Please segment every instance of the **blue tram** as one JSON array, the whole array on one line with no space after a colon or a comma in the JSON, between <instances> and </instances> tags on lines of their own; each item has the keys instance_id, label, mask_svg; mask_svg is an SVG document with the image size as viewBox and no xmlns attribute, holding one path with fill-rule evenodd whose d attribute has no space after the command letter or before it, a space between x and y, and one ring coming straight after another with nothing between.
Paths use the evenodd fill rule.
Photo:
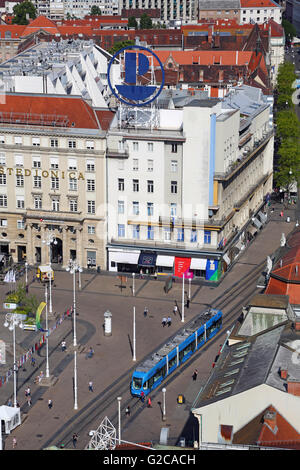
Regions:
<instances>
[{"instance_id":1,"label":"blue tram","mask_svg":"<svg viewBox=\"0 0 300 470\"><path fill-rule=\"evenodd\" d=\"M163 346L154 354L137 367L133 373L131 383L131 392L133 396L140 396L143 390L145 396L160 385L172 372L191 357L193 353L200 349L205 343L215 336L222 326L222 312L215 309L210 309L202 313L187 327L178 332L170 341Z\"/></svg>"}]
</instances>

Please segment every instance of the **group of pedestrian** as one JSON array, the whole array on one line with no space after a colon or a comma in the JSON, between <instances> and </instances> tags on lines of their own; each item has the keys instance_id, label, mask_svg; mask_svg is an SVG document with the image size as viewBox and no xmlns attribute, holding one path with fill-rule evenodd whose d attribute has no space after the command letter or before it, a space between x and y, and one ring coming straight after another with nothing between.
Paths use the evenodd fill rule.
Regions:
<instances>
[{"instance_id":1,"label":"group of pedestrian","mask_svg":"<svg viewBox=\"0 0 300 470\"><path fill-rule=\"evenodd\" d=\"M164 317L162 319L162 325L164 328L167 324L169 328L170 325L171 327L172 321L172 320L170 316L168 318Z\"/></svg>"},{"instance_id":2,"label":"group of pedestrian","mask_svg":"<svg viewBox=\"0 0 300 470\"><path fill-rule=\"evenodd\" d=\"M151 397L149 396L147 400L147 406L148 408L152 408L152 406ZM140 397L142 403L145 403L145 395L143 391L142 390Z\"/></svg>"}]
</instances>

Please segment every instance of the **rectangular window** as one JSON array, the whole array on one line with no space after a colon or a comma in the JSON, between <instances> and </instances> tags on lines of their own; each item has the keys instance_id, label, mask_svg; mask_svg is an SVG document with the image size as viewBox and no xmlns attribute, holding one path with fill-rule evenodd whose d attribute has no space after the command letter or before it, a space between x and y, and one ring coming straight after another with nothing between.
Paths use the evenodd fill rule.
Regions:
<instances>
[{"instance_id":1,"label":"rectangular window","mask_svg":"<svg viewBox=\"0 0 300 470\"><path fill-rule=\"evenodd\" d=\"M164 233L164 240L166 241L170 241L171 239L171 229L169 228L165 228Z\"/></svg>"},{"instance_id":2,"label":"rectangular window","mask_svg":"<svg viewBox=\"0 0 300 470\"><path fill-rule=\"evenodd\" d=\"M154 240L154 227L153 227L150 225L148 225L147 230L147 239L150 240Z\"/></svg>"},{"instance_id":3,"label":"rectangular window","mask_svg":"<svg viewBox=\"0 0 300 470\"><path fill-rule=\"evenodd\" d=\"M22 155L15 155L14 159L15 161L15 166L18 167L23 167L24 165L24 159Z\"/></svg>"},{"instance_id":4,"label":"rectangular window","mask_svg":"<svg viewBox=\"0 0 300 470\"><path fill-rule=\"evenodd\" d=\"M0 166L5 166L6 164L6 157L4 153L0 153Z\"/></svg>"},{"instance_id":5,"label":"rectangular window","mask_svg":"<svg viewBox=\"0 0 300 470\"><path fill-rule=\"evenodd\" d=\"M95 226L91 226L89 224L87 228L88 234L92 234L92 235L96 233Z\"/></svg>"},{"instance_id":6,"label":"rectangular window","mask_svg":"<svg viewBox=\"0 0 300 470\"><path fill-rule=\"evenodd\" d=\"M22 137L20 136L16 136L15 135L14 140L15 145L22 145Z\"/></svg>"},{"instance_id":7,"label":"rectangular window","mask_svg":"<svg viewBox=\"0 0 300 470\"><path fill-rule=\"evenodd\" d=\"M179 241L183 242L184 240L184 229L182 228L180 229L178 229L177 232L177 241Z\"/></svg>"},{"instance_id":8,"label":"rectangular window","mask_svg":"<svg viewBox=\"0 0 300 470\"><path fill-rule=\"evenodd\" d=\"M34 168L41 168L41 158L39 157L33 157L32 162L33 169Z\"/></svg>"},{"instance_id":9,"label":"rectangular window","mask_svg":"<svg viewBox=\"0 0 300 470\"><path fill-rule=\"evenodd\" d=\"M35 196L34 199L34 208L37 209L42 209L42 198L39 196Z\"/></svg>"},{"instance_id":10,"label":"rectangular window","mask_svg":"<svg viewBox=\"0 0 300 470\"><path fill-rule=\"evenodd\" d=\"M89 149L94 149L94 141L89 140L87 141L86 142L86 148Z\"/></svg>"},{"instance_id":11,"label":"rectangular window","mask_svg":"<svg viewBox=\"0 0 300 470\"><path fill-rule=\"evenodd\" d=\"M77 191L78 189L78 180L75 178L69 178L69 190L72 191Z\"/></svg>"},{"instance_id":12,"label":"rectangular window","mask_svg":"<svg viewBox=\"0 0 300 470\"><path fill-rule=\"evenodd\" d=\"M35 146L40 146L40 138L38 137L33 137L32 140L32 145Z\"/></svg>"},{"instance_id":13,"label":"rectangular window","mask_svg":"<svg viewBox=\"0 0 300 470\"><path fill-rule=\"evenodd\" d=\"M58 158L50 158L50 168L53 169L58 169L59 167L59 162Z\"/></svg>"},{"instance_id":14,"label":"rectangular window","mask_svg":"<svg viewBox=\"0 0 300 470\"><path fill-rule=\"evenodd\" d=\"M154 148L154 146L152 142L148 142L147 148L148 146L148 152L153 152Z\"/></svg>"},{"instance_id":15,"label":"rectangular window","mask_svg":"<svg viewBox=\"0 0 300 470\"><path fill-rule=\"evenodd\" d=\"M139 192L139 180L134 179L133 182L133 191L135 192Z\"/></svg>"},{"instance_id":16,"label":"rectangular window","mask_svg":"<svg viewBox=\"0 0 300 470\"><path fill-rule=\"evenodd\" d=\"M139 147L139 143L137 142L133 142L133 149L134 151L138 151Z\"/></svg>"},{"instance_id":17,"label":"rectangular window","mask_svg":"<svg viewBox=\"0 0 300 470\"><path fill-rule=\"evenodd\" d=\"M154 181L152 180L148 180L147 183L147 189L148 193L153 193L154 191Z\"/></svg>"},{"instance_id":18,"label":"rectangular window","mask_svg":"<svg viewBox=\"0 0 300 470\"><path fill-rule=\"evenodd\" d=\"M0 185L2 186L6 185L6 174L0 174Z\"/></svg>"},{"instance_id":19,"label":"rectangular window","mask_svg":"<svg viewBox=\"0 0 300 470\"><path fill-rule=\"evenodd\" d=\"M118 213L120 214L124 214L124 201L119 200L118 203Z\"/></svg>"},{"instance_id":20,"label":"rectangular window","mask_svg":"<svg viewBox=\"0 0 300 470\"><path fill-rule=\"evenodd\" d=\"M16 175L16 186L19 187L24 187L24 175Z\"/></svg>"},{"instance_id":21,"label":"rectangular window","mask_svg":"<svg viewBox=\"0 0 300 470\"><path fill-rule=\"evenodd\" d=\"M125 166L125 162L124 159L118 159L118 170L124 170Z\"/></svg>"},{"instance_id":22,"label":"rectangular window","mask_svg":"<svg viewBox=\"0 0 300 470\"><path fill-rule=\"evenodd\" d=\"M140 237L140 225L133 225L132 229L133 231L133 239L139 239Z\"/></svg>"},{"instance_id":23,"label":"rectangular window","mask_svg":"<svg viewBox=\"0 0 300 470\"><path fill-rule=\"evenodd\" d=\"M177 204L175 203L171 203L170 210L170 214L172 217L176 217L177 213Z\"/></svg>"},{"instance_id":24,"label":"rectangular window","mask_svg":"<svg viewBox=\"0 0 300 470\"><path fill-rule=\"evenodd\" d=\"M197 242L197 231L194 229L192 229L191 232L191 240L190 240L192 243Z\"/></svg>"},{"instance_id":25,"label":"rectangular window","mask_svg":"<svg viewBox=\"0 0 300 470\"><path fill-rule=\"evenodd\" d=\"M149 216L153 216L154 214L154 204L152 202L148 202L147 205L147 215Z\"/></svg>"},{"instance_id":26,"label":"rectangular window","mask_svg":"<svg viewBox=\"0 0 300 470\"><path fill-rule=\"evenodd\" d=\"M90 214L95 214L95 201L93 201L89 200L88 202L87 200L87 212Z\"/></svg>"},{"instance_id":27,"label":"rectangular window","mask_svg":"<svg viewBox=\"0 0 300 470\"><path fill-rule=\"evenodd\" d=\"M95 170L95 161L93 160L87 160L86 165L86 171L89 172L94 172Z\"/></svg>"},{"instance_id":28,"label":"rectangular window","mask_svg":"<svg viewBox=\"0 0 300 470\"><path fill-rule=\"evenodd\" d=\"M0 143L3 144L5 143L5 136L1 135L0 138Z\"/></svg>"},{"instance_id":29,"label":"rectangular window","mask_svg":"<svg viewBox=\"0 0 300 470\"><path fill-rule=\"evenodd\" d=\"M150 159L148 159L147 162L147 171L149 172L153 172L154 165L154 161Z\"/></svg>"},{"instance_id":30,"label":"rectangular window","mask_svg":"<svg viewBox=\"0 0 300 470\"><path fill-rule=\"evenodd\" d=\"M0 195L0 207L4 208L7 207L7 195Z\"/></svg>"},{"instance_id":31,"label":"rectangular window","mask_svg":"<svg viewBox=\"0 0 300 470\"><path fill-rule=\"evenodd\" d=\"M135 201L132 203L133 215L139 215L139 202Z\"/></svg>"},{"instance_id":32,"label":"rectangular window","mask_svg":"<svg viewBox=\"0 0 300 470\"><path fill-rule=\"evenodd\" d=\"M17 196L16 201L16 207L19 209L24 209L25 207L25 203L24 196Z\"/></svg>"},{"instance_id":33,"label":"rectangular window","mask_svg":"<svg viewBox=\"0 0 300 470\"><path fill-rule=\"evenodd\" d=\"M54 190L58 190L59 188L59 178L57 177L51 177L51 189Z\"/></svg>"},{"instance_id":34,"label":"rectangular window","mask_svg":"<svg viewBox=\"0 0 300 470\"><path fill-rule=\"evenodd\" d=\"M137 171L139 168L139 160L137 159L133 159L133 171Z\"/></svg>"},{"instance_id":35,"label":"rectangular window","mask_svg":"<svg viewBox=\"0 0 300 470\"><path fill-rule=\"evenodd\" d=\"M211 244L211 231L205 230L204 233L204 244Z\"/></svg>"},{"instance_id":36,"label":"rectangular window","mask_svg":"<svg viewBox=\"0 0 300 470\"><path fill-rule=\"evenodd\" d=\"M57 212L59 211L60 207L60 200L57 198L58 199L54 198L56 199L52 199L52 211Z\"/></svg>"},{"instance_id":37,"label":"rectangular window","mask_svg":"<svg viewBox=\"0 0 300 470\"><path fill-rule=\"evenodd\" d=\"M25 227L25 222L22 220L17 220L17 229L24 229Z\"/></svg>"},{"instance_id":38,"label":"rectangular window","mask_svg":"<svg viewBox=\"0 0 300 470\"><path fill-rule=\"evenodd\" d=\"M41 186L41 176L34 176L33 179L33 187L36 188L41 188L42 184Z\"/></svg>"},{"instance_id":39,"label":"rectangular window","mask_svg":"<svg viewBox=\"0 0 300 470\"><path fill-rule=\"evenodd\" d=\"M124 180L123 178L119 178L118 181L118 190L120 191L124 191L125 187Z\"/></svg>"},{"instance_id":40,"label":"rectangular window","mask_svg":"<svg viewBox=\"0 0 300 470\"><path fill-rule=\"evenodd\" d=\"M77 170L77 160L72 158L69 158L68 161L68 170Z\"/></svg>"},{"instance_id":41,"label":"rectangular window","mask_svg":"<svg viewBox=\"0 0 300 470\"><path fill-rule=\"evenodd\" d=\"M93 179L87 179L87 191L95 191L95 180Z\"/></svg>"},{"instance_id":42,"label":"rectangular window","mask_svg":"<svg viewBox=\"0 0 300 470\"><path fill-rule=\"evenodd\" d=\"M171 163L171 172L172 172L176 173L178 168L178 164L177 160L172 160Z\"/></svg>"},{"instance_id":43,"label":"rectangular window","mask_svg":"<svg viewBox=\"0 0 300 470\"><path fill-rule=\"evenodd\" d=\"M177 143L172 143L171 146L171 152L173 153L177 153Z\"/></svg>"},{"instance_id":44,"label":"rectangular window","mask_svg":"<svg viewBox=\"0 0 300 470\"><path fill-rule=\"evenodd\" d=\"M7 219L0 219L0 226L3 227L7 227L8 223L7 224Z\"/></svg>"},{"instance_id":45,"label":"rectangular window","mask_svg":"<svg viewBox=\"0 0 300 470\"><path fill-rule=\"evenodd\" d=\"M118 237L122 238L125 237L125 225L123 224L118 224Z\"/></svg>"},{"instance_id":46,"label":"rectangular window","mask_svg":"<svg viewBox=\"0 0 300 470\"><path fill-rule=\"evenodd\" d=\"M50 146L54 148L57 148L58 146L58 139L50 139Z\"/></svg>"},{"instance_id":47,"label":"rectangular window","mask_svg":"<svg viewBox=\"0 0 300 470\"><path fill-rule=\"evenodd\" d=\"M76 141L72 140L69 140L68 143L68 147L71 148L76 148Z\"/></svg>"},{"instance_id":48,"label":"rectangular window","mask_svg":"<svg viewBox=\"0 0 300 470\"><path fill-rule=\"evenodd\" d=\"M77 212L78 207L78 203L77 199L70 199L69 202L69 208L70 212Z\"/></svg>"},{"instance_id":49,"label":"rectangular window","mask_svg":"<svg viewBox=\"0 0 300 470\"><path fill-rule=\"evenodd\" d=\"M177 181L171 181L171 193L173 194L177 194Z\"/></svg>"}]
</instances>

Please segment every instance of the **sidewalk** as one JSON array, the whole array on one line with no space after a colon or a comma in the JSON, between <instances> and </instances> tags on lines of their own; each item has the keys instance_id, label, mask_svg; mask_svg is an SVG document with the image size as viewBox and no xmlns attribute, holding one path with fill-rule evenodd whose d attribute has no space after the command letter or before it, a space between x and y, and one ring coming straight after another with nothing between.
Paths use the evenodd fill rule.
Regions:
<instances>
[{"instance_id":1,"label":"sidewalk","mask_svg":"<svg viewBox=\"0 0 300 470\"><path fill-rule=\"evenodd\" d=\"M129 294L129 285L120 292L118 279L108 276L88 273L82 276L82 289L77 296L78 315L77 328L77 342L88 348L91 344L95 351L94 359L86 361L85 354L78 354L77 360L78 374L78 398L79 410L89 403L91 396L88 391L88 382L92 379L96 393L106 388L132 366L132 353L128 339L132 334L132 310L136 306L137 350L138 361L183 326L179 317L173 320L172 326L168 329L161 328L161 317L171 312L175 300L181 308L181 283L176 283L168 294L163 294L163 283L155 280L136 280L136 298ZM13 435L18 439L17 449L38 450L51 436L55 435L55 431L74 416L72 387L74 371L73 354L70 349L64 354L58 346L64 335L70 328L70 324L65 323L66 330L58 330L52 335L53 345L57 345L51 357L50 370L59 380L50 388L36 386L30 383L33 404L29 411L24 394L24 387L18 393L22 410L22 425L17 428L5 439L5 449L11 449ZM151 409L145 408L134 421L126 420L123 411L122 418L123 425L122 438L131 442L150 441L159 441L161 427L168 427L170 438L174 441L178 440L190 415L190 408L202 384L204 384L211 370L211 365L219 348L218 344L207 349L196 362L192 363L167 386L167 421L163 423L161 417L161 409L158 403L162 401L161 388L156 392ZM229 298L224 309L225 316L241 307L246 295L251 293L256 284L243 287L240 283L242 278L252 272L255 267L266 260L267 256L277 249L283 232L287 235L293 228L295 224L272 218L248 249L242 254L233 268L218 287L192 285L192 304L186 311L186 322L202 311L207 304L221 303L227 291L234 285L241 286L233 305ZM63 305L72 303L72 279L66 273L58 272L56 277L55 300L55 308L58 312ZM103 332L104 313L108 308L112 313L112 337L104 337ZM88 433L79 437L77 448L82 450L89 441ZM190 436L197 435L197 425L195 419L188 431ZM177 395L182 392L186 399L186 404L177 405ZM197 382L193 382L191 377L195 366L199 371ZM32 292L40 294L40 286L32 286ZM148 318L144 319L143 314L145 305L149 310ZM50 397L53 401L53 408L49 410L47 404ZM68 348L72 342L72 334L67 341ZM45 347L40 354L45 360ZM225 330L221 343L225 338Z\"/></svg>"}]
</instances>

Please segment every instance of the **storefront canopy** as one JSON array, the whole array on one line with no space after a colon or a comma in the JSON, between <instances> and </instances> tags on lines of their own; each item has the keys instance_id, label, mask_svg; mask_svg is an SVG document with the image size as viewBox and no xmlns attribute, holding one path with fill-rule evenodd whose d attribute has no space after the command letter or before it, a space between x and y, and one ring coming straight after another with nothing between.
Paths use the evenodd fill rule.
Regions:
<instances>
[{"instance_id":1,"label":"storefront canopy","mask_svg":"<svg viewBox=\"0 0 300 470\"><path fill-rule=\"evenodd\" d=\"M141 253L139 257L138 264L139 266L146 267L154 267L156 263L156 253Z\"/></svg>"},{"instance_id":2,"label":"storefront canopy","mask_svg":"<svg viewBox=\"0 0 300 470\"><path fill-rule=\"evenodd\" d=\"M260 219L254 218L253 220L253 224L259 229L262 227L262 223L258 220Z\"/></svg>"},{"instance_id":3,"label":"storefront canopy","mask_svg":"<svg viewBox=\"0 0 300 470\"><path fill-rule=\"evenodd\" d=\"M190 269L195 270L206 270L206 266L207 260L202 258L192 258L191 260Z\"/></svg>"},{"instance_id":4,"label":"storefront canopy","mask_svg":"<svg viewBox=\"0 0 300 470\"><path fill-rule=\"evenodd\" d=\"M173 256L157 255L156 264L158 266L164 267L168 267L172 268L174 264L174 259L175 257Z\"/></svg>"},{"instance_id":5,"label":"storefront canopy","mask_svg":"<svg viewBox=\"0 0 300 470\"><path fill-rule=\"evenodd\" d=\"M138 264L139 256L140 256L140 252L110 252L109 255L110 262L112 261L117 263L130 264Z\"/></svg>"}]
</instances>

